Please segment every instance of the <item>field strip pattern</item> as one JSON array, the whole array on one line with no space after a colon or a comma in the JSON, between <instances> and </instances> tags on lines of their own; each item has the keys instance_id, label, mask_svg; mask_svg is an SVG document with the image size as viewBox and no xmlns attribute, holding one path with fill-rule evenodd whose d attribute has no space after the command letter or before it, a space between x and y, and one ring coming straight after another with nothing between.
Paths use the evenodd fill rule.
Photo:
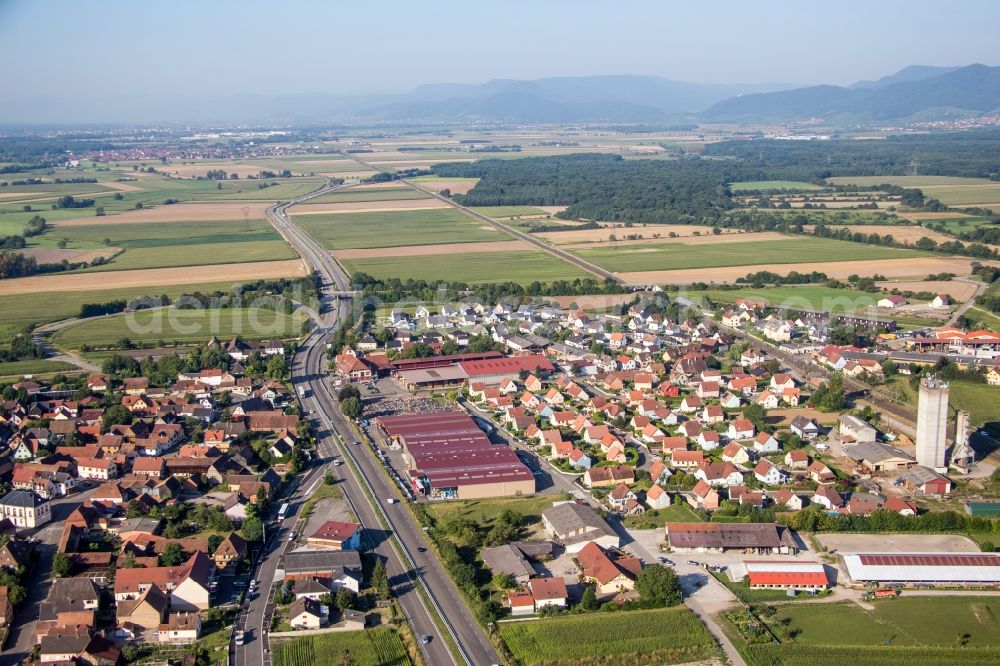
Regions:
<instances>
[{"instance_id":1,"label":"field strip pattern","mask_svg":"<svg viewBox=\"0 0 1000 666\"><path fill-rule=\"evenodd\" d=\"M168 268L117 271L109 273L55 274L0 280L0 295L24 294L45 292L92 291L110 288L149 287L155 290L157 286L190 284L199 281L223 282L227 281L242 282L255 280L288 277L301 277L307 274L306 268L300 259L278 261L225 264Z\"/></svg>"},{"instance_id":2,"label":"field strip pattern","mask_svg":"<svg viewBox=\"0 0 1000 666\"><path fill-rule=\"evenodd\" d=\"M912 258L876 260L818 262L794 264L767 264L695 269L626 272L618 274L627 284L689 284L693 282L732 282L750 273L768 271L784 275L793 271L801 273L822 272L831 278L844 279L851 275L869 276L877 274L892 278L918 278L935 273L950 272L960 275L969 275L971 259L955 257L921 257ZM997 261L979 261L983 264L1000 265Z\"/></svg>"},{"instance_id":3,"label":"field strip pattern","mask_svg":"<svg viewBox=\"0 0 1000 666\"><path fill-rule=\"evenodd\" d=\"M362 248L338 250L333 250L333 255L338 259L361 259L365 258L440 255L475 253L485 253L519 251L531 251L535 248L528 243L518 240L509 241L482 242L404 246L381 248Z\"/></svg>"}]
</instances>

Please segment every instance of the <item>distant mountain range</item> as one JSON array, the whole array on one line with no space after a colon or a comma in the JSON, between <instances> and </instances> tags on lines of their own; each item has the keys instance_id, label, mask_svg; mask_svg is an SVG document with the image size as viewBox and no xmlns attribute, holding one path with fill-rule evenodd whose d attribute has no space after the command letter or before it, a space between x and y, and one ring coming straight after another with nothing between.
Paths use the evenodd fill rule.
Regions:
<instances>
[{"instance_id":1,"label":"distant mountain range","mask_svg":"<svg viewBox=\"0 0 1000 666\"><path fill-rule=\"evenodd\" d=\"M206 99L142 96L74 99L71 105L57 99L22 100L15 104L0 105L0 123L86 123L161 122L306 124L369 123L503 123L522 124L599 123L670 124L700 122L778 122L817 118L832 122L869 122L966 117L1000 109L1000 68L976 64L963 67L911 66L889 76L844 87L828 85L806 86L784 83L758 84L696 84L653 76L621 75L546 78L532 81L499 79L479 84L425 84L405 93L355 96L327 93L250 94Z\"/></svg>"},{"instance_id":2,"label":"distant mountain range","mask_svg":"<svg viewBox=\"0 0 1000 666\"><path fill-rule=\"evenodd\" d=\"M1000 110L1000 68L974 64L958 68L913 66L877 81L864 81L849 87L821 85L776 92L738 96L715 104L697 115L702 122L734 122L789 121L818 118L833 122L906 121L969 117Z\"/></svg>"}]
</instances>

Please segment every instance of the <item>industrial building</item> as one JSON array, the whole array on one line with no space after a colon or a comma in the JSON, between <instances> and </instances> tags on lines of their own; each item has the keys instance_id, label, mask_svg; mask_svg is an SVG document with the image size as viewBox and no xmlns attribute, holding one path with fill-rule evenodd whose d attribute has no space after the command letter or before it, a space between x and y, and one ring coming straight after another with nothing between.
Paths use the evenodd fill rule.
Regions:
<instances>
[{"instance_id":1,"label":"industrial building","mask_svg":"<svg viewBox=\"0 0 1000 666\"><path fill-rule=\"evenodd\" d=\"M791 560L782 560L778 561L768 560L747 560L742 563L746 570L749 586L753 589L788 589L819 590L829 588L832 584L823 564L818 562Z\"/></svg>"},{"instance_id":2,"label":"industrial building","mask_svg":"<svg viewBox=\"0 0 1000 666\"><path fill-rule=\"evenodd\" d=\"M522 373L533 374L540 377L546 377L554 371L554 367L543 355L527 355L480 360L462 361L459 365L467 373L470 382L474 381L489 384L495 384L506 378L517 377Z\"/></svg>"},{"instance_id":3,"label":"industrial building","mask_svg":"<svg viewBox=\"0 0 1000 666\"><path fill-rule=\"evenodd\" d=\"M933 469L940 469L946 467L946 432L948 417L949 385L933 376L927 376L921 380L919 390L916 441L916 459L920 465Z\"/></svg>"},{"instance_id":4,"label":"industrial building","mask_svg":"<svg viewBox=\"0 0 1000 666\"><path fill-rule=\"evenodd\" d=\"M912 585L927 584L958 585L991 585L1000 583L1000 553L970 553L938 552L934 553L858 553L841 555L851 581L858 584L870 583Z\"/></svg>"},{"instance_id":5,"label":"industrial building","mask_svg":"<svg viewBox=\"0 0 1000 666\"><path fill-rule=\"evenodd\" d=\"M535 477L509 447L492 443L471 417L463 412L446 412L385 417L380 417L376 422L386 437L402 446L404 460L409 470L409 476L415 493L435 499L472 499L534 493L535 489Z\"/></svg>"}]
</instances>

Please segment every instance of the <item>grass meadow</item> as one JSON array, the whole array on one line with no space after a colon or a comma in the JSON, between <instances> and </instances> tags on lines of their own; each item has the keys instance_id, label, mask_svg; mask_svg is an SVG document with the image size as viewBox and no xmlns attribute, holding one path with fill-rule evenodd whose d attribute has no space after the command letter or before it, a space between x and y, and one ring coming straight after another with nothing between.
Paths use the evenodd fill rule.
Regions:
<instances>
[{"instance_id":1,"label":"grass meadow","mask_svg":"<svg viewBox=\"0 0 1000 666\"><path fill-rule=\"evenodd\" d=\"M352 273L361 271L378 278L392 278L436 281L459 281L471 284L504 281L509 281L527 285L533 281L546 282L588 277L590 274L570 264L541 251L500 251L487 253L461 253L440 255L366 258L362 259L345 259L340 262Z\"/></svg>"},{"instance_id":2,"label":"grass meadow","mask_svg":"<svg viewBox=\"0 0 1000 666\"><path fill-rule=\"evenodd\" d=\"M317 242L330 249L375 248L416 245L458 243L481 241L508 241L512 238L504 233L454 209L431 209L427 210L408 211L303 215L295 216L295 222L304 228Z\"/></svg>"},{"instance_id":3,"label":"grass meadow","mask_svg":"<svg viewBox=\"0 0 1000 666\"><path fill-rule=\"evenodd\" d=\"M229 338L238 335L248 338L280 338L296 336L300 331L300 323L296 316L263 309L226 308L199 310L182 310L165 308L91 319L61 329L52 335L52 342L62 348L79 349L84 345L95 347L111 345L126 337L137 343L153 343L180 344L207 341L210 337Z\"/></svg>"},{"instance_id":4,"label":"grass meadow","mask_svg":"<svg viewBox=\"0 0 1000 666\"><path fill-rule=\"evenodd\" d=\"M730 304L741 298L749 298L766 301L773 306L804 307L839 312L847 312L874 305L880 295L845 289L832 288L821 285L797 285L769 287L760 289L712 290L704 292L692 292L692 297L703 295L716 302Z\"/></svg>"},{"instance_id":5,"label":"grass meadow","mask_svg":"<svg viewBox=\"0 0 1000 666\"><path fill-rule=\"evenodd\" d=\"M489 217L497 219L524 216L532 216L547 215L546 211L530 206L490 206L486 207L478 207L471 209Z\"/></svg>"},{"instance_id":6,"label":"grass meadow","mask_svg":"<svg viewBox=\"0 0 1000 666\"><path fill-rule=\"evenodd\" d=\"M920 251L891 248L829 239L789 237L779 241L756 241L686 244L679 242L657 245L645 245L640 248L628 245L581 249L574 251L577 255L608 270L623 272L706 268L769 264L814 263L915 257L928 255Z\"/></svg>"},{"instance_id":7,"label":"grass meadow","mask_svg":"<svg viewBox=\"0 0 1000 666\"><path fill-rule=\"evenodd\" d=\"M431 197L419 191L408 187L387 187L385 188L355 189L348 189L325 194L311 199L307 202L311 204L322 203L378 202L383 201L427 199Z\"/></svg>"}]
</instances>

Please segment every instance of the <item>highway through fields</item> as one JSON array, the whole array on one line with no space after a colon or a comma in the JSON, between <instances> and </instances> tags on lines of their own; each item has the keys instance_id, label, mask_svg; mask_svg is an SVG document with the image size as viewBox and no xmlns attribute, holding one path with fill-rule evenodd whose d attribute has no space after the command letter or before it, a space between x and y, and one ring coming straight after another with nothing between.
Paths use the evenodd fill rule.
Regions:
<instances>
[{"instance_id":1,"label":"highway through fields","mask_svg":"<svg viewBox=\"0 0 1000 666\"><path fill-rule=\"evenodd\" d=\"M235 649L236 665L271 666L265 628L272 612L273 584L292 531L301 530L296 517L299 502L307 498L329 469L340 482L340 487L359 521L374 552L384 559L392 590L416 637L426 664L498 664L500 659L440 562L436 559L408 507L401 502L396 488L364 444L359 444L355 431L341 414L334 392L326 379L327 342L338 325L348 320L351 308L348 275L326 250L293 223L287 214L289 206L332 190L330 184L304 196L268 209L267 217L276 229L319 274L322 284L320 315L322 323L301 344L292 361L292 381L317 435L320 465L304 475L291 497L291 515L271 534L253 576L261 581L261 593L246 603L236 627L252 631L248 641ZM461 653L461 659L454 657L434 615ZM337 457L348 464L335 466L332 461ZM422 635L430 638L426 644L419 640Z\"/></svg>"}]
</instances>

